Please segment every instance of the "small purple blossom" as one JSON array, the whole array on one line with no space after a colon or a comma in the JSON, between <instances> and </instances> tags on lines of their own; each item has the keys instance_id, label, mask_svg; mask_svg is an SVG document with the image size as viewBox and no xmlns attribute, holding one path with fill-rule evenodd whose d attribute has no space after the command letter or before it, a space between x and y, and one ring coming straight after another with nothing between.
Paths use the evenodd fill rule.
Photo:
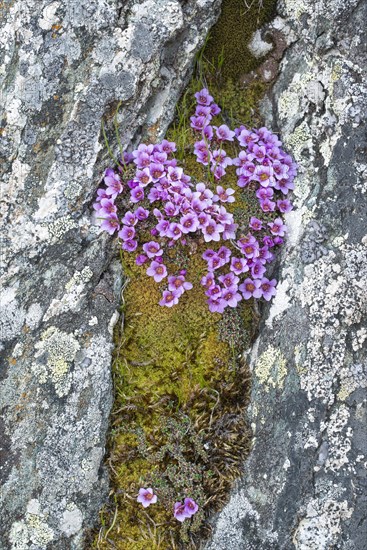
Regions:
<instances>
[{"instance_id":1,"label":"small purple blossom","mask_svg":"<svg viewBox=\"0 0 367 550\"><path fill-rule=\"evenodd\" d=\"M146 243L143 245L143 249L146 255L151 259L157 256L161 256L163 254L163 250L160 247L159 243L158 243L154 241L149 241L151 242Z\"/></svg>"},{"instance_id":2,"label":"small purple blossom","mask_svg":"<svg viewBox=\"0 0 367 550\"><path fill-rule=\"evenodd\" d=\"M246 260L242 258L232 257L230 266L230 270L236 275L239 275L249 270Z\"/></svg>"},{"instance_id":3,"label":"small purple blossom","mask_svg":"<svg viewBox=\"0 0 367 550\"><path fill-rule=\"evenodd\" d=\"M164 264L162 264L155 260L154 259L146 272L148 276L152 276L157 283L161 282L167 275L167 270Z\"/></svg>"},{"instance_id":4,"label":"small purple blossom","mask_svg":"<svg viewBox=\"0 0 367 550\"><path fill-rule=\"evenodd\" d=\"M203 116L193 116L191 117L190 118L191 122L190 124L193 129L198 131L202 131L206 125L207 123L207 118Z\"/></svg>"},{"instance_id":5,"label":"small purple blossom","mask_svg":"<svg viewBox=\"0 0 367 550\"><path fill-rule=\"evenodd\" d=\"M141 254L137 256L135 261L136 265L140 266L147 262L148 261L148 257L143 254Z\"/></svg>"},{"instance_id":6,"label":"small purple blossom","mask_svg":"<svg viewBox=\"0 0 367 550\"><path fill-rule=\"evenodd\" d=\"M265 212L271 212L275 210L276 203L267 199L263 199L265 200L260 200L260 206L264 213Z\"/></svg>"},{"instance_id":7,"label":"small purple blossom","mask_svg":"<svg viewBox=\"0 0 367 550\"><path fill-rule=\"evenodd\" d=\"M123 249L129 252L134 252L136 249L138 244L136 240L130 239L129 240L123 241L122 246Z\"/></svg>"},{"instance_id":8,"label":"small purple blossom","mask_svg":"<svg viewBox=\"0 0 367 550\"><path fill-rule=\"evenodd\" d=\"M242 293L244 299L247 300L251 298L251 297L260 298L262 294L262 292L260 288L261 281L257 279L258 280L253 280L249 278L246 278L243 283L239 286L239 289Z\"/></svg>"},{"instance_id":9,"label":"small purple blossom","mask_svg":"<svg viewBox=\"0 0 367 550\"><path fill-rule=\"evenodd\" d=\"M237 292L238 288L237 285L233 285L228 288L222 291L222 298L229 306L233 308L237 306L238 302L242 300L242 296Z\"/></svg>"},{"instance_id":10,"label":"small purple blossom","mask_svg":"<svg viewBox=\"0 0 367 550\"><path fill-rule=\"evenodd\" d=\"M218 279L226 288L230 288L230 287L238 285L240 279L232 272L230 272L222 276L221 274L218 278Z\"/></svg>"},{"instance_id":11,"label":"small purple blossom","mask_svg":"<svg viewBox=\"0 0 367 550\"><path fill-rule=\"evenodd\" d=\"M102 198L100 202L98 203L99 207L99 215L102 216L106 215L107 217L113 214L117 214L117 208L114 202L111 198Z\"/></svg>"},{"instance_id":12,"label":"small purple blossom","mask_svg":"<svg viewBox=\"0 0 367 550\"><path fill-rule=\"evenodd\" d=\"M164 290L162 294L162 298L159 302L159 305L162 306L171 307L178 304L179 298L181 294L176 290Z\"/></svg>"},{"instance_id":13,"label":"small purple blossom","mask_svg":"<svg viewBox=\"0 0 367 550\"><path fill-rule=\"evenodd\" d=\"M250 228L256 231L257 231L261 230L263 226L261 220L255 217L251 217L249 225Z\"/></svg>"},{"instance_id":14,"label":"small purple blossom","mask_svg":"<svg viewBox=\"0 0 367 550\"><path fill-rule=\"evenodd\" d=\"M186 519L192 516L188 513L185 507L185 505L180 502L176 502L174 505L174 516L178 521L182 522Z\"/></svg>"},{"instance_id":15,"label":"small purple blossom","mask_svg":"<svg viewBox=\"0 0 367 550\"><path fill-rule=\"evenodd\" d=\"M217 186L216 190L217 194L213 196L213 200L214 202L219 201L226 203L226 202L231 203L235 202L235 198L232 196L235 192L232 188L225 189L221 186Z\"/></svg>"},{"instance_id":16,"label":"small purple blossom","mask_svg":"<svg viewBox=\"0 0 367 550\"><path fill-rule=\"evenodd\" d=\"M281 218L277 218L272 222L270 222L266 225L268 225L272 234L280 237L284 236L286 231L287 231L287 226L283 223Z\"/></svg>"},{"instance_id":17,"label":"small purple blossom","mask_svg":"<svg viewBox=\"0 0 367 550\"><path fill-rule=\"evenodd\" d=\"M209 305L209 310L210 312L214 312L223 313L227 305L226 301L220 298L218 299L217 300L209 297L207 301L208 307Z\"/></svg>"},{"instance_id":18,"label":"small purple blossom","mask_svg":"<svg viewBox=\"0 0 367 550\"><path fill-rule=\"evenodd\" d=\"M203 105L209 105L213 102L213 98L209 93L209 91L205 88L202 89L202 90L194 94L198 104Z\"/></svg>"},{"instance_id":19,"label":"small purple blossom","mask_svg":"<svg viewBox=\"0 0 367 550\"><path fill-rule=\"evenodd\" d=\"M195 232L198 228L199 224L199 222L196 215L192 214L189 213L180 218L180 223L181 229L183 233Z\"/></svg>"},{"instance_id":20,"label":"small purple blossom","mask_svg":"<svg viewBox=\"0 0 367 550\"><path fill-rule=\"evenodd\" d=\"M180 296L185 292L183 291L189 290L193 288L193 286L190 282L186 281L184 275L181 275L177 276L169 276L168 279L168 290L177 292L179 297Z\"/></svg>"},{"instance_id":21,"label":"small purple blossom","mask_svg":"<svg viewBox=\"0 0 367 550\"><path fill-rule=\"evenodd\" d=\"M132 226L123 226L121 230L118 232L118 236L124 241L127 241L134 238L136 233L134 227Z\"/></svg>"},{"instance_id":22,"label":"small purple blossom","mask_svg":"<svg viewBox=\"0 0 367 550\"><path fill-rule=\"evenodd\" d=\"M202 234L203 232L205 242L218 241L220 240L220 232L224 230L224 227L219 224L218 224L213 220L212 220L208 222L208 224L203 228L202 229Z\"/></svg>"},{"instance_id":23,"label":"small purple blossom","mask_svg":"<svg viewBox=\"0 0 367 550\"><path fill-rule=\"evenodd\" d=\"M201 282L201 283L205 288L209 289L215 285L214 274L211 272L208 273L208 274L202 277Z\"/></svg>"},{"instance_id":24,"label":"small purple blossom","mask_svg":"<svg viewBox=\"0 0 367 550\"><path fill-rule=\"evenodd\" d=\"M280 212L285 213L290 212L293 208L293 207L289 200L285 199L280 199L282 200L277 200L276 205L277 203L277 207Z\"/></svg>"},{"instance_id":25,"label":"small purple blossom","mask_svg":"<svg viewBox=\"0 0 367 550\"><path fill-rule=\"evenodd\" d=\"M251 275L254 279L258 279L262 277L267 269L265 267L261 260L255 260L253 264L250 269Z\"/></svg>"},{"instance_id":26,"label":"small purple blossom","mask_svg":"<svg viewBox=\"0 0 367 550\"><path fill-rule=\"evenodd\" d=\"M131 190L130 196L130 200L132 203L136 203L142 201L144 198L144 191L142 187L138 186Z\"/></svg>"},{"instance_id":27,"label":"small purple blossom","mask_svg":"<svg viewBox=\"0 0 367 550\"><path fill-rule=\"evenodd\" d=\"M104 218L101 223L101 229L105 230L106 231L111 235L117 230L118 231L120 227L119 221L116 214L113 214L108 217Z\"/></svg>"},{"instance_id":28,"label":"small purple blossom","mask_svg":"<svg viewBox=\"0 0 367 550\"><path fill-rule=\"evenodd\" d=\"M136 209L135 214L138 220L142 221L148 218L149 214L149 210L145 209L141 206Z\"/></svg>"},{"instance_id":29,"label":"small purple blossom","mask_svg":"<svg viewBox=\"0 0 367 550\"><path fill-rule=\"evenodd\" d=\"M275 288L277 283L276 279L272 279L270 282L268 278L263 278L261 282L260 289L261 289L263 298L267 301L269 301L276 293L276 288Z\"/></svg>"},{"instance_id":30,"label":"small purple blossom","mask_svg":"<svg viewBox=\"0 0 367 550\"><path fill-rule=\"evenodd\" d=\"M185 498L184 501L184 508L186 512L190 517L195 514L198 510L199 508L197 504L193 499L189 498Z\"/></svg>"},{"instance_id":31,"label":"small purple blossom","mask_svg":"<svg viewBox=\"0 0 367 550\"><path fill-rule=\"evenodd\" d=\"M152 488L144 489L146 488L139 488L139 493L137 498L137 502L141 503L143 506L145 508L157 502L157 495L155 495Z\"/></svg>"},{"instance_id":32,"label":"small purple blossom","mask_svg":"<svg viewBox=\"0 0 367 550\"><path fill-rule=\"evenodd\" d=\"M235 132L230 130L228 126L224 124L223 124L216 129L216 135L218 140L221 141L233 141L235 134Z\"/></svg>"},{"instance_id":33,"label":"small purple blossom","mask_svg":"<svg viewBox=\"0 0 367 550\"><path fill-rule=\"evenodd\" d=\"M125 213L125 214L121 221L123 222L121 223L128 225L132 225L132 226L136 224L138 220L137 219L134 213L133 213L129 211Z\"/></svg>"}]
</instances>

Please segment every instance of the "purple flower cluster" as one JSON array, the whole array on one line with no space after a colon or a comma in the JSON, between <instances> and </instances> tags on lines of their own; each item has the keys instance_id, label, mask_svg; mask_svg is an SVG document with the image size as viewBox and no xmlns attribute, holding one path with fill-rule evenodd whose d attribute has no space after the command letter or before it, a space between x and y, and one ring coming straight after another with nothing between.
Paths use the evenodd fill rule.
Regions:
<instances>
[{"instance_id":1,"label":"purple flower cluster","mask_svg":"<svg viewBox=\"0 0 367 550\"><path fill-rule=\"evenodd\" d=\"M206 166L210 164L210 169L214 176L217 180L221 179L226 173L226 168L234 163L227 154L223 147L224 142L234 142L235 132L229 129L228 125L213 126L209 123L221 110L218 105L213 102L213 98L205 88L195 94L197 102L195 116L191 116L191 127L196 131L201 133L201 140L197 141L194 146L194 151L198 162ZM217 192L220 198L222 193L224 196L234 194L233 190L227 190L226 194L225 190ZM235 197L231 197L231 200L219 198L223 202L233 202ZM232 191L232 193L227 192Z\"/></svg>"},{"instance_id":2,"label":"purple flower cluster","mask_svg":"<svg viewBox=\"0 0 367 550\"><path fill-rule=\"evenodd\" d=\"M269 245L260 242L250 234L236 241L236 249L241 252L242 257L234 256L229 248L222 246L219 250L207 249L202 256L207 263L207 274L202 277L201 283L206 290L205 292L208 298L209 311L222 313L226 307L235 308L242 299L246 300L252 297L263 298L268 301L275 295L276 279L270 280L263 276L266 270L265 264L273 259L269 244L274 247L274 243L269 243L269 239L264 238ZM247 276L240 285L240 278L245 272Z\"/></svg>"},{"instance_id":3,"label":"purple flower cluster","mask_svg":"<svg viewBox=\"0 0 367 550\"><path fill-rule=\"evenodd\" d=\"M183 503L181 502L176 502L174 505L174 516L178 521L182 522L186 519L190 518L197 512L199 508L197 504L193 499L189 498L185 498ZM138 494L137 498L137 502L141 503L144 508L148 507L152 504L156 503L158 498L154 492L152 488L140 488Z\"/></svg>"},{"instance_id":4,"label":"purple flower cluster","mask_svg":"<svg viewBox=\"0 0 367 550\"><path fill-rule=\"evenodd\" d=\"M233 159L233 164L237 166L236 170L238 187L253 186L263 212L271 212L278 211L282 213L289 212L292 208L290 201L280 195L287 195L289 191L294 189L294 178L297 172L297 166L293 161L291 156L285 153L281 147L281 143L277 136L264 127L257 129L248 129L244 126L240 126L235 132L238 141L242 149L237 157Z\"/></svg>"},{"instance_id":5,"label":"purple flower cluster","mask_svg":"<svg viewBox=\"0 0 367 550\"><path fill-rule=\"evenodd\" d=\"M276 281L265 278L266 264L272 261L274 255L271 248L282 243L287 229L280 216L272 212L286 213L292 209L290 201L284 197L294 187L293 180L296 173L296 166L291 157L284 152L277 137L265 128L248 130L243 125L233 131L224 124L217 126L210 124L220 110L206 88L195 94L197 102L195 114L191 119L191 128L200 134L200 139L195 143L194 150L198 162L208 166L209 180L219 180L225 176L227 167L235 166L239 188L247 187L255 193L267 221L251 216L247 235L237 236L239 226L227 206L235 202L235 189L210 182L193 182L172 156L176 149L175 143L164 140L158 144L141 145L130 154L125 153L123 166L106 170L104 177L105 188L98 189L94 207L102 228L111 235L117 232L123 250L136 253L136 264L142 266L146 264L146 274L156 282L165 284L159 305L169 307L176 305L187 290L193 287L186 279L186 269L169 275L167 267L167 250L179 244L185 247L194 237L212 245L202 256L207 263L207 273L202 279L210 311L223 312L226 307L235 307L242 299L257 298L271 299L275 294ZM242 147L237 157L231 159L224 149L225 142L235 141ZM116 199L121 195L125 212L121 220L118 215ZM128 165L133 178L123 183L122 178ZM149 242L139 243L139 234L151 235ZM227 240L229 248L220 244Z\"/></svg>"},{"instance_id":6,"label":"purple flower cluster","mask_svg":"<svg viewBox=\"0 0 367 550\"><path fill-rule=\"evenodd\" d=\"M186 519L190 518L197 512L199 508L197 504L193 499L189 498L185 498L184 503L180 502L176 502L174 505L174 516L178 521L182 522Z\"/></svg>"},{"instance_id":7,"label":"purple flower cluster","mask_svg":"<svg viewBox=\"0 0 367 550\"><path fill-rule=\"evenodd\" d=\"M101 228L106 231L111 235L120 229L120 224L115 203L116 197L123 192L124 188L119 174L109 167L105 172L104 181L106 188L99 188L97 191L97 199L93 206L97 213L98 218L101 220Z\"/></svg>"}]
</instances>

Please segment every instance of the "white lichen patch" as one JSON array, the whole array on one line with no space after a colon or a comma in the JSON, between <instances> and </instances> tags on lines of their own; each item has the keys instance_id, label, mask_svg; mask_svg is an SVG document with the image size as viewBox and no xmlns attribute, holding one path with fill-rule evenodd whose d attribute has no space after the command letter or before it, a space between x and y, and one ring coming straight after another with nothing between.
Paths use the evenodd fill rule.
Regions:
<instances>
[{"instance_id":1,"label":"white lichen patch","mask_svg":"<svg viewBox=\"0 0 367 550\"><path fill-rule=\"evenodd\" d=\"M63 513L60 523L60 529L65 535L69 537L78 533L82 527L83 519L83 515L79 508L72 502L67 505L66 509Z\"/></svg>"},{"instance_id":2,"label":"white lichen patch","mask_svg":"<svg viewBox=\"0 0 367 550\"><path fill-rule=\"evenodd\" d=\"M68 372L75 357L80 348L79 344L72 334L68 334L54 327L51 327L42 334L41 339L35 346L37 351L35 355L36 362L32 364L32 371L38 378L40 383L46 383L49 379L54 384L57 395L61 397L67 394L70 388L71 380L68 376Z\"/></svg>"},{"instance_id":3,"label":"white lichen patch","mask_svg":"<svg viewBox=\"0 0 367 550\"><path fill-rule=\"evenodd\" d=\"M11 527L9 539L11 544L11 550L27 550L30 546L45 550L49 544L54 538L54 530L45 522L45 515L41 513L39 503L36 499L32 499L27 506L27 511L24 521L14 522Z\"/></svg>"},{"instance_id":4,"label":"white lichen patch","mask_svg":"<svg viewBox=\"0 0 367 550\"><path fill-rule=\"evenodd\" d=\"M56 242L60 240L67 232L78 227L78 223L69 215L61 217L50 223L46 226L48 230L50 238L51 238L52 242Z\"/></svg>"},{"instance_id":5,"label":"white lichen patch","mask_svg":"<svg viewBox=\"0 0 367 550\"><path fill-rule=\"evenodd\" d=\"M348 458L348 454L351 450L352 430L348 423L350 417L350 413L348 409L345 405L341 405L332 413L327 424L321 423L320 429L322 431L326 430L326 434L329 445L328 456L325 465L325 471L330 470L334 472L351 467Z\"/></svg>"},{"instance_id":6,"label":"white lichen patch","mask_svg":"<svg viewBox=\"0 0 367 550\"><path fill-rule=\"evenodd\" d=\"M346 340L348 327L358 324L367 310L367 297L365 291L367 283L367 270L365 265L366 251L362 244L356 249L344 244L341 248L345 259L345 264L342 269L336 262L336 255L333 251L311 264L305 267L305 276L298 293L303 307L307 306L309 310L310 341L308 345L304 364L305 374L300 376L301 386L307 393L309 399L320 398L326 403L332 404L336 398L332 388L336 378L342 376L342 383L348 384L352 388L350 380L354 379L357 387L363 378L346 366L345 361Z\"/></svg>"},{"instance_id":7,"label":"white lichen patch","mask_svg":"<svg viewBox=\"0 0 367 550\"><path fill-rule=\"evenodd\" d=\"M289 17L292 19L294 17L298 19L302 14L307 13L309 8L308 3L304 0L284 0L284 4Z\"/></svg>"},{"instance_id":8,"label":"white lichen patch","mask_svg":"<svg viewBox=\"0 0 367 550\"><path fill-rule=\"evenodd\" d=\"M255 373L256 377L267 393L272 388L277 388L282 389L284 385L284 381L287 373L287 366L286 359L280 351L272 346L269 346L260 356L257 361L255 367Z\"/></svg>"},{"instance_id":9,"label":"white lichen patch","mask_svg":"<svg viewBox=\"0 0 367 550\"><path fill-rule=\"evenodd\" d=\"M258 28L253 34L252 38L248 44L248 48L254 57L259 58L265 55L270 52L273 48L273 44L262 39L261 32Z\"/></svg>"},{"instance_id":10,"label":"white lichen patch","mask_svg":"<svg viewBox=\"0 0 367 550\"><path fill-rule=\"evenodd\" d=\"M0 341L4 342L12 339L19 335L19 333L24 323L26 313L15 297L16 293L16 289L12 287L6 287L0 294L0 305L1 309L0 324Z\"/></svg>"},{"instance_id":11,"label":"white lichen patch","mask_svg":"<svg viewBox=\"0 0 367 550\"><path fill-rule=\"evenodd\" d=\"M43 314L43 310L40 304L38 303L34 303L29 307L26 316L25 321L28 326L32 329L36 328L38 326Z\"/></svg>"},{"instance_id":12,"label":"white lichen patch","mask_svg":"<svg viewBox=\"0 0 367 550\"><path fill-rule=\"evenodd\" d=\"M87 283L91 280L93 273L90 267L86 266L82 271L76 271L72 277L65 286L66 293L64 295L61 299L53 299L50 305L44 316L43 320L46 321L55 316L68 311L79 311L81 301L85 294L85 290Z\"/></svg>"},{"instance_id":13,"label":"white lichen patch","mask_svg":"<svg viewBox=\"0 0 367 550\"><path fill-rule=\"evenodd\" d=\"M289 283L287 279L283 280L277 286L277 291L276 295L273 300L270 311L268 317L266 321L266 325L272 328L274 319L279 316L287 310L290 304L290 297L288 293Z\"/></svg>"},{"instance_id":14,"label":"white lichen patch","mask_svg":"<svg viewBox=\"0 0 367 550\"><path fill-rule=\"evenodd\" d=\"M341 521L350 517L352 513L352 509L348 507L348 504L346 500L340 502L334 500L328 499L321 501L316 499L312 499L307 506L307 514L305 518L301 520L293 538L296 549L303 550L327 550L332 547L341 531Z\"/></svg>"},{"instance_id":15,"label":"white lichen patch","mask_svg":"<svg viewBox=\"0 0 367 550\"><path fill-rule=\"evenodd\" d=\"M259 519L259 513L254 509L249 500L245 490L241 490L234 494L229 502L222 511L216 524L215 532L211 542L206 548L208 550L218 550L218 548L230 548L234 541L238 541L241 531L241 524L245 516L249 517L253 522L257 522Z\"/></svg>"}]
</instances>

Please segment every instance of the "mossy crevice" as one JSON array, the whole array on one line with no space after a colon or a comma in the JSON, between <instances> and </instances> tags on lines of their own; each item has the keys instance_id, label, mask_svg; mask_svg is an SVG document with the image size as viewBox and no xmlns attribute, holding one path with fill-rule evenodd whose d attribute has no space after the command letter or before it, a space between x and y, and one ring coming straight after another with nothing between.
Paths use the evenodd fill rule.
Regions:
<instances>
[{"instance_id":1,"label":"mossy crevice","mask_svg":"<svg viewBox=\"0 0 367 550\"><path fill-rule=\"evenodd\" d=\"M240 358L243 351L248 348L256 332L258 319L252 301L243 302L235 309L221 315L209 312L200 280L207 264L200 257L208 246L200 240L189 246L174 248L170 261L177 267L187 269L187 279L194 285L173 309L158 306L161 289L145 272L147 267L135 265L133 254L122 253L124 271L129 280L124 296L123 317L125 322L115 332L115 354L113 366L115 401L111 424L108 461L112 484L110 504L101 512L102 528L91 544L93 548L117 548L123 550L157 549L198 548L201 540L210 533L207 518L225 503L233 480L240 475L241 465L249 449L251 437L243 415L249 395L250 379L248 368ZM258 80L245 89L240 86L240 77L260 64L248 51L246 45L255 29L268 20L274 9L275 0L266 0L261 10L255 1L247 12L244 2L237 0L224 0L222 14L198 60L196 73L179 103L175 120L166 136L178 144L178 155L186 172L196 181L206 181L207 170L197 163L191 151L196 137L190 127L194 92L205 84L223 109L219 123L258 125L260 121L257 106L267 86ZM238 188L228 175L223 184L237 189L235 203L229 207L239 224L247 226L250 215L256 215L258 204ZM180 524L173 517L172 501L187 497L195 498L201 510L192 520ZM158 503L145 510L135 500L140 486L153 486L159 496ZM235 144L226 146L228 155L235 155Z\"/></svg>"}]
</instances>

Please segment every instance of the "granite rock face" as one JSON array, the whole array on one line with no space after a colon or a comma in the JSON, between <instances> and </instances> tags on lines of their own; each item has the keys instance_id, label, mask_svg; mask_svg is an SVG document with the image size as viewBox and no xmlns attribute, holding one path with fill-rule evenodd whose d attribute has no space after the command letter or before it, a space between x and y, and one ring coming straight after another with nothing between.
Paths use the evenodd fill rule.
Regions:
<instances>
[{"instance_id":1,"label":"granite rock face","mask_svg":"<svg viewBox=\"0 0 367 550\"><path fill-rule=\"evenodd\" d=\"M282 62L278 79L263 109L267 124L280 135L286 148L295 156L301 170L296 180L295 211L286 215L290 233L279 264L279 289L273 304L265 310L260 335L252 350L253 385L249 417L254 433L253 449L244 467L243 477L235 489L228 504L215 520L213 540L206 546L207 550L326 550L333 549L364 550L367 542L366 481L367 454L366 393L367 233L366 220L367 204L366 121L367 91L363 76L366 66L366 36L367 4L356 0L320 2L312 0L284 0L279 7L280 15L273 25L287 37L289 45Z\"/></svg>"},{"instance_id":2,"label":"granite rock face","mask_svg":"<svg viewBox=\"0 0 367 550\"><path fill-rule=\"evenodd\" d=\"M85 530L94 526L108 490L108 481L101 465L112 395L110 370L113 327L118 317L116 310L120 299L121 273L107 240L91 221L91 206L99 179L108 162L101 132L101 119L106 116L111 118L121 100L119 122L123 144L136 143L141 136L162 137L173 114L174 107L190 73L194 56L219 13L220 0L146 0L142 1L96 0L17 0L1 2L0 35L1 128L0 132L2 241L1 292L1 338L2 342L0 447L2 488L0 549L82 549Z\"/></svg>"}]
</instances>

